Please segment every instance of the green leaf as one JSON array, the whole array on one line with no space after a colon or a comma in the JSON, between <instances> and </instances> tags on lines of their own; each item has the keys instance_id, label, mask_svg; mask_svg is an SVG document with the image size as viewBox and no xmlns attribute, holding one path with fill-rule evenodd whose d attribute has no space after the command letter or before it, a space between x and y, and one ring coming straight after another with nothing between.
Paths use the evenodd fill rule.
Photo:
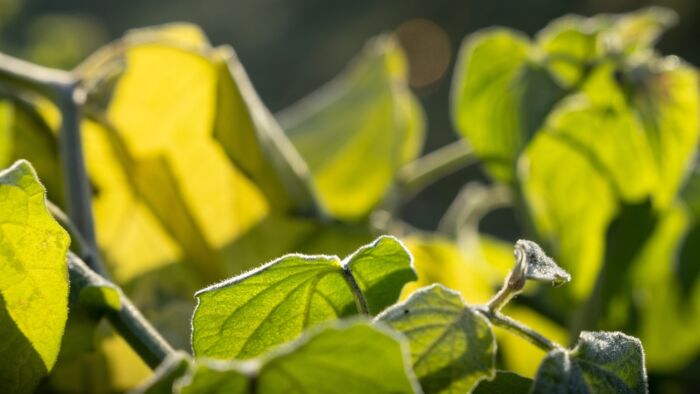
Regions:
<instances>
[{"instance_id":1,"label":"green leaf","mask_svg":"<svg viewBox=\"0 0 700 394\"><path fill-rule=\"evenodd\" d=\"M270 113L260 100L241 64L231 48L217 49L214 59L218 71L217 86L217 103L214 134L232 161L258 185L272 205L282 210L299 212L307 214L320 214L322 209L318 205L317 198L311 182L311 175L306 164Z\"/></svg>"},{"instance_id":2,"label":"green leaf","mask_svg":"<svg viewBox=\"0 0 700 394\"><path fill-rule=\"evenodd\" d=\"M67 234L55 221L45 206L45 190L28 161L18 161L7 170L0 172L0 333L4 343L0 348L0 380L5 391L18 393L31 392L39 381L53 366L57 358L68 313L68 276L66 256L70 240Z\"/></svg>"},{"instance_id":3,"label":"green leaf","mask_svg":"<svg viewBox=\"0 0 700 394\"><path fill-rule=\"evenodd\" d=\"M633 84L632 103L640 117L652 150L659 181L654 194L656 208L667 208L674 200L690 170L700 135L700 120L697 115L700 110L700 94L697 88L699 81L697 71L674 57L653 60L633 71L628 78Z\"/></svg>"},{"instance_id":4,"label":"green leaf","mask_svg":"<svg viewBox=\"0 0 700 394\"><path fill-rule=\"evenodd\" d=\"M466 306L458 293L439 285L435 285L415 291L405 302L392 306L377 317L376 321L385 323L406 336L409 342L414 370L425 393L460 393L469 392L480 380L494 378L496 341L487 319L476 311Z\"/></svg>"},{"instance_id":5,"label":"green leaf","mask_svg":"<svg viewBox=\"0 0 700 394\"><path fill-rule=\"evenodd\" d=\"M374 39L344 73L319 91L314 93L280 115L280 121L296 147L309 165L321 199L332 215L341 219L358 220L366 217L384 198L400 166L415 158L420 152L423 140L424 128L423 113L416 99L411 93L407 85L406 59L395 38L388 36Z\"/></svg>"},{"instance_id":6,"label":"green leaf","mask_svg":"<svg viewBox=\"0 0 700 394\"><path fill-rule=\"evenodd\" d=\"M175 381L185 375L192 364L192 360L188 354L182 351L178 351L168 356L157 368L149 379L137 388L130 391L130 394L172 394Z\"/></svg>"},{"instance_id":7,"label":"green leaf","mask_svg":"<svg viewBox=\"0 0 700 394\"><path fill-rule=\"evenodd\" d=\"M531 393L576 392L617 393L647 393L647 380L642 345L639 340L619 332L581 332L577 346L572 350L558 349L551 351L542 363L538 371Z\"/></svg>"},{"instance_id":8,"label":"green leaf","mask_svg":"<svg viewBox=\"0 0 700 394\"><path fill-rule=\"evenodd\" d=\"M495 179L503 181L513 181L516 158L531 136L540 126L548 112L564 93L545 69L530 60L531 43L527 37L518 32L501 28L496 28L468 36L461 48L452 86L452 114L456 128L469 143Z\"/></svg>"},{"instance_id":9,"label":"green leaf","mask_svg":"<svg viewBox=\"0 0 700 394\"><path fill-rule=\"evenodd\" d=\"M287 255L242 275L204 289L195 294L198 300L192 322L192 346L197 357L230 358L246 359L260 354L272 347L296 338L305 328L326 321L362 312L376 313L397 300L403 286L407 282L415 279L411 255L397 239L385 235L341 261L337 256L309 256L297 254Z\"/></svg>"},{"instance_id":10,"label":"green leaf","mask_svg":"<svg viewBox=\"0 0 700 394\"><path fill-rule=\"evenodd\" d=\"M566 86L573 86L582 81L589 69L601 55L602 49L598 43L599 34L601 27L601 19L583 17L576 15L568 15L551 22L537 34L536 40L539 48L545 55L544 62L549 70Z\"/></svg>"},{"instance_id":11,"label":"green leaf","mask_svg":"<svg viewBox=\"0 0 700 394\"><path fill-rule=\"evenodd\" d=\"M246 362L205 361L198 363L190 377L185 377L179 382L182 393L249 393L253 384L256 392L265 393L352 394L379 393L408 393L421 392L408 365L408 357L400 340L392 333L363 322L339 324L307 334L298 340L260 358Z\"/></svg>"},{"instance_id":12,"label":"green leaf","mask_svg":"<svg viewBox=\"0 0 700 394\"><path fill-rule=\"evenodd\" d=\"M549 133L540 133L532 142L521 159L519 177L530 215L541 239L555 240L555 255L559 264L570 272L576 279L569 287L575 298L581 299L588 295L593 286L604 255L605 241L604 233L617 208L616 198L608 181L594 165L588 157L575 147Z\"/></svg>"},{"instance_id":13,"label":"green leaf","mask_svg":"<svg viewBox=\"0 0 700 394\"><path fill-rule=\"evenodd\" d=\"M473 392L475 394L500 394L504 393L513 394L525 394L529 393L533 380L511 372L498 370L493 380L484 380L480 382Z\"/></svg>"}]
</instances>

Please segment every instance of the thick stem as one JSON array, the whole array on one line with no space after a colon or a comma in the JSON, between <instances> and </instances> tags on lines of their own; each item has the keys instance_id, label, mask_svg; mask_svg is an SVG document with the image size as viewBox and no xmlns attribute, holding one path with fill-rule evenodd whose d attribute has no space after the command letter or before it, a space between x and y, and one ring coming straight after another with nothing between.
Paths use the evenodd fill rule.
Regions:
<instances>
[{"instance_id":1,"label":"thick stem","mask_svg":"<svg viewBox=\"0 0 700 394\"><path fill-rule=\"evenodd\" d=\"M477 308L477 311L486 317L493 324L499 327L501 327L518 335L527 340L536 346L546 351L561 348L561 346L553 342L541 334L529 327L509 317L497 312L491 310L487 308Z\"/></svg>"},{"instance_id":2,"label":"thick stem","mask_svg":"<svg viewBox=\"0 0 700 394\"><path fill-rule=\"evenodd\" d=\"M114 328L151 368L155 369L168 355L173 354L174 350L149 322L145 319L128 298L124 294L119 287L107 280L90 269L81 259L71 252L68 252L68 265L71 278L71 285L78 291L89 286L109 286L117 289L120 295L121 309L117 310L106 310L105 316Z\"/></svg>"},{"instance_id":3,"label":"thick stem","mask_svg":"<svg viewBox=\"0 0 700 394\"><path fill-rule=\"evenodd\" d=\"M364 315L369 315L369 310L367 302L361 289L355 278L347 265L343 265L343 275L353 294L355 298L357 308L360 313Z\"/></svg>"},{"instance_id":4,"label":"thick stem","mask_svg":"<svg viewBox=\"0 0 700 394\"><path fill-rule=\"evenodd\" d=\"M65 87L73 84L74 79L71 73L64 71L47 68L37 65L0 53L0 81L6 82L12 85L37 92L47 96L52 99L56 97L56 93Z\"/></svg>"},{"instance_id":5,"label":"thick stem","mask_svg":"<svg viewBox=\"0 0 700 394\"><path fill-rule=\"evenodd\" d=\"M72 84L61 91L60 96L55 99L61 113L62 120L59 138L64 178L64 185L66 196L67 213L73 223L89 248L94 251L98 251L94 227L94 222L92 210L92 195L85 164L82 146L81 125L81 118L80 109L84 101L84 94L78 84ZM88 262L91 268L103 276L108 275L105 268L97 259Z\"/></svg>"},{"instance_id":6,"label":"thick stem","mask_svg":"<svg viewBox=\"0 0 700 394\"><path fill-rule=\"evenodd\" d=\"M416 195L426 187L445 176L476 162L476 157L472 150L465 141L460 140L440 148L406 165L400 169L397 176L398 180L398 184L401 189L402 195L410 197Z\"/></svg>"}]
</instances>

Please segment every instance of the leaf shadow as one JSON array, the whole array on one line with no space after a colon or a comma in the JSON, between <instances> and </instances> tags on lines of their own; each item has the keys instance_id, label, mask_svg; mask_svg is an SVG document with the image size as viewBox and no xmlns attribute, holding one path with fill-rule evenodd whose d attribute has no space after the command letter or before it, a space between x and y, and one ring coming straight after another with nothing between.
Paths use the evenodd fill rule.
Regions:
<instances>
[{"instance_id":1,"label":"leaf shadow","mask_svg":"<svg viewBox=\"0 0 700 394\"><path fill-rule=\"evenodd\" d=\"M1 340L0 345L0 386L4 393L22 393L33 392L37 384L48 372L46 365L39 354L34 348L32 344L17 325L7 309L4 297L0 291L0 336Z\"/></svg>"}]
</instances>

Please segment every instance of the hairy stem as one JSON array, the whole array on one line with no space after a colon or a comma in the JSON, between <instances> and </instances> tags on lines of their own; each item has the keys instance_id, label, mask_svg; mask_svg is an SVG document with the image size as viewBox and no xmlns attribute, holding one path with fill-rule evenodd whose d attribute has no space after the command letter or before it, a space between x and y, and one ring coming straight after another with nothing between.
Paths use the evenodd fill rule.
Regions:
<instances>
[{"instance_id":1,"label":"hairy stem","mask_svg":"<svg viewBox=\"0 0 700 394\"><path fill-rule=\"evenodd\" d=\"M109 286L115 288L119 293L121 306L119 310L105 310L105 316L114 328L151 368L156 368L169 355L175 352L171 346L143 316L118 286L93 271L77 256L69 251L68 256L68 264L72 287L79 291L86 287L93 286Z\"/></svg>"},{"instance_id":2,"label":"hairy stem","mask_svg":"<svg viewBox=\"0 0 700 394\"><path fill-rule=\"evenodd\" d=\"M488 311L495 314L514 297L521 292L524 287L526 280L525 271L526 263L526 257L525 253L516 247L515 252L516 263L514 267L505 281L502 287L492 299L487 304Z\"/></svg>"},{"instance_id":3,"label":"hairy stem","mask_svg":"<svg viewBox=\"0 0 700 394\"><path fill-rule=\"evenodd\" d=\"M402 167L397 174L398 183L403 195L410 197L415 195L434 182L445 176L450 174L475 162L476 157L472 150L465 141L460 140L440 148Z\"/></svg>"},{"instance_id":4,"label":"hairy stem","mask_svg":"<svg viewBox=\"0 0 700 394\"><path fill-rule=\"evenodd\" d=\"M520 336L543 350L548 351L562 347L531 328L511 318L488 308L481 307L476 309L491 322L491 323L514 333Z\"/></svg>"},{"instance_id":5,"label":"hairy stem","mask_svg":"<svg viewBox=\"0 0 700 394\"><path fill-rule=\"evenodd\" d=\"M343 275L351 290L355 298L357 308L360 313L364 315L369 315L369 310L367 302L362 291L360 287L349 268L345 265L343 265Z\"/></svg>"}]
</instances>

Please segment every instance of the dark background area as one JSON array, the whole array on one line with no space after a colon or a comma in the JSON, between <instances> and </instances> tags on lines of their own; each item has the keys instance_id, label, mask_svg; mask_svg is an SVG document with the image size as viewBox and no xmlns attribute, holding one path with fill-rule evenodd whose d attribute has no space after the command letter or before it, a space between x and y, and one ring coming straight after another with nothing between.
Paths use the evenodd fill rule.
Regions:
<instances>
[{"instance_id":1,"label":"dark background area","mask_svg":"<svg viewBox=\"0 0 700 394\"><path fill-rule=\"evenodd\" d=\"M694 64L700 64L700 49L695 41L700 35L700 2L693 0L648 1L638 0L515 0L465 1L439 0L429 1L407 0L402 1L252 0L225 1L221 0L138 0L110 1L0 0L0 50L47 65L70 68L98 46L121 35L127 29L177 21L187 21L201 25L214 45L229 44L235 48L262 99L273 112L280 111L320 86L341 71L371 37L386 32L399 31L399 37L407 48L410 63L416 69L425 66L429 69L436 58L447 66L438 65L429 83L414 78L413 84L427 114L428 129L425 153L457 139L451 124L449 112L449 89L456 53L465 36L482 28L499 25L521 30L532 36L554 18L570 13L589 16L599 13L618 13L653 5L670 7L680 15L679 24L663 37L659 47L663 54L676 54ZM408 222L425 229L433 229L447 207L461 187L468 181L483 178L480 168L469 168L448 177L429 188L404 208L403 216ZM496 211L483 223L484 231L498 234L504 238L515 239L520 231L508 211ZM415 19L433 21L426 35L406 27L426 26L425 22L416 24Z\"/></svg>"}]
</instances>

